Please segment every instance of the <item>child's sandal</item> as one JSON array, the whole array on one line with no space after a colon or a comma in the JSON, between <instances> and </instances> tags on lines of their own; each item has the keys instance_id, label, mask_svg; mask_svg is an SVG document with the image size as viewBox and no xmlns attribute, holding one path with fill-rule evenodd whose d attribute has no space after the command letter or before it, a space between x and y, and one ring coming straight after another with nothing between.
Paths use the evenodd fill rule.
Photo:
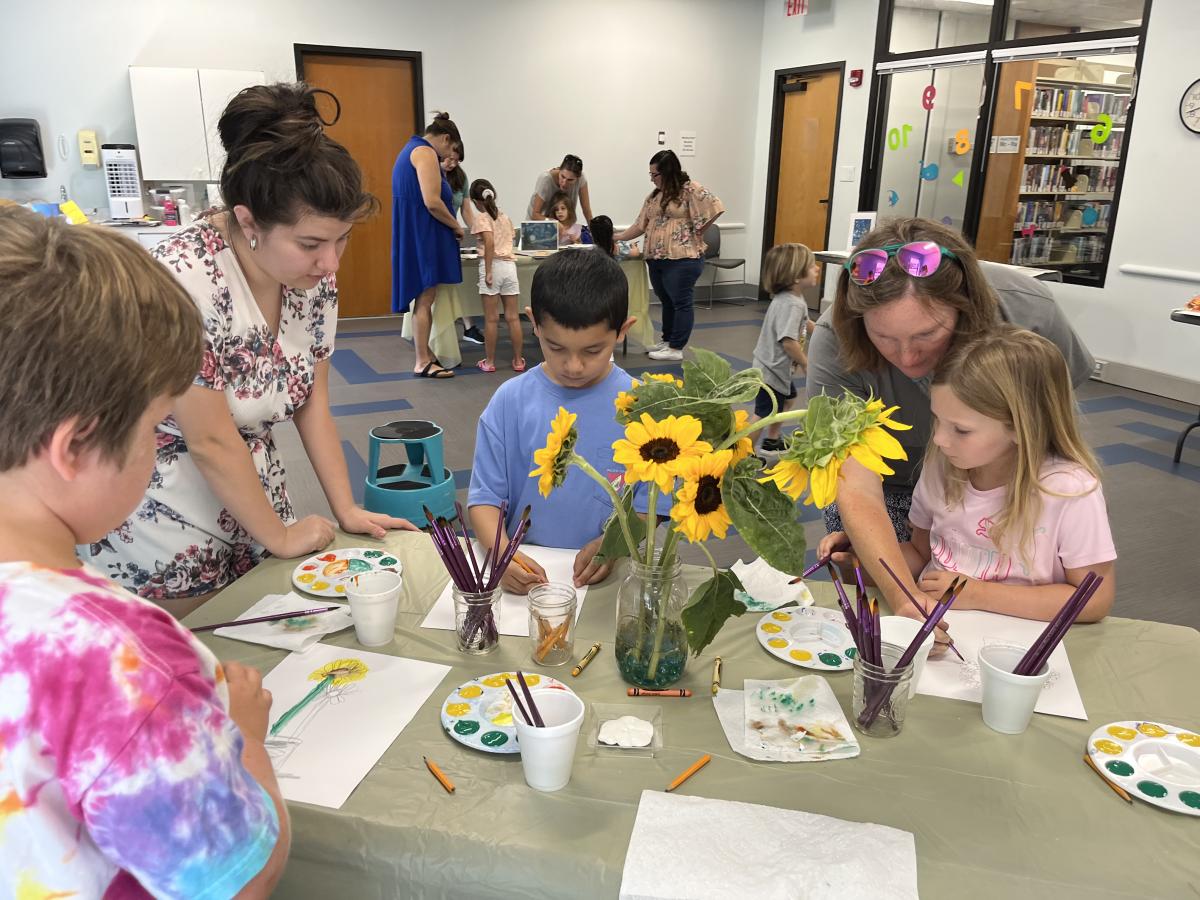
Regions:
<instances>
[{"instance_id":1,"label":"child's sandal","mask_svg":"<svg viewBox=\"0 0 1200 900\"><path fill-rule=\"evenodd\" d=\"M484 358L477 363L477 367L484 373L496 373L496 366Z\"/></svg>"},{"instance_id":2,"label":"child's sandal","mask_svg":"<svg viewBox=\"0 0 1200 900\"><path fill-rule=\"evenodd\" d=\"M512 363L512 369L517 372L524 372L526 369L526 362L524 358L514 359Z\"/></svg>"}]
</instances>

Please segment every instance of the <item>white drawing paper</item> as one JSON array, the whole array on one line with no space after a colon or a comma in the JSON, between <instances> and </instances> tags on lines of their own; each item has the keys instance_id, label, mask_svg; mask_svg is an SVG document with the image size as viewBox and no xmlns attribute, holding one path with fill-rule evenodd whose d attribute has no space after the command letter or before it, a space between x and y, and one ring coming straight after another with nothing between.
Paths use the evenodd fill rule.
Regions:
<instances>
[{"instance_id":1,"label":"white drawing paper","mask_svg":"<svg viewBox=\"0 0 1200 900\"><path fill-rule=\"evenodd\" d=\"M575 558L578 550L542 547L522 544L520 552L540 564L546 572L548 581L554 583L573 584ZM501 634L513 636L528 636L529 613L528 597L505 593L501 596L498 629ZM421 624L423 628L454 630L453 583L449 582ZM576 589L577 598L576 619L581 611L588 588L584 586ZM484 554L476 541L474 547L477 559L482 560Z\"/></svg>"},{"instance_id":2,"label":"white drawing paper","mask_svg":"<svg viewBox=\"0 0 1200 900\"><path fill-rule=\"evenodd\" d=\"M267 735L266 747L285 799L339 809L450 671L448 666L318 643L303 653L291 653L264 678L263 685L273 696L270 720L272 726L323 681L313 674L341 660L354 660L366 670L346 684L330 684L273 735Z\"/></svg>"},{"instance_id":3,"label":"white drawing paper","mask_svg":"<svg viewBox=\"0 0 1200 900\"><path fill-rule=\"evenodd\" d=\"M937 659L928 659L916 693L981 703L982 695L978 662L979 649L991 643L1013 644L1025 647L1031 647L1048 623L987 612L973 611L949 611L944 619L949 624L949 634L966 660L965 664L949 651ZM1035 708L1036 712L1085 720L1087 716L1063 642L1054 650L1049 659L1050 676Z\"/></svg>"},{"instance_id":4,"label":"white drawing paper","mask_svg":"<svg viewBox=\"0 0 1200 900\"><path fill-rule=\"evenodd\" d=\"M242 620L286 612L337 606L335 610L316 615L218 628L213 633L218 636L270 646L291 651L303 651L314 644L324 636L350 627L353 623L349 609L345 604L333 603L326 599L315 600L311 597L303 597L293 591L283 595L269 594L240 615L237 619Z\"/></svg>"}]
</instances>

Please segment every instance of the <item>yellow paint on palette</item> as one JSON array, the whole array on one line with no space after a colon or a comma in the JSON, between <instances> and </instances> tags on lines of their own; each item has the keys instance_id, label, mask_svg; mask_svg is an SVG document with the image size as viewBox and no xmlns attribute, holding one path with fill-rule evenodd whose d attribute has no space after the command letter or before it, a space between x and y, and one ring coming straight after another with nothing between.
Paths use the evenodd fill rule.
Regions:
<instances>
[{"instance_id":1,"label":"yellow paint on palette","mask_svg":"<svg viewBox=\"0 0 1200 900\"><path fill-rule=\"evenodd\" d=\"M313 589L317 591L327 590L331 586L326 582L317 582L312 585Z\"/></svg>"},{"instance_id":2,"label":"yellow paint on palette","mask_svg":"<svg viewBox=\"0 0 1200 900\"><path fill-rule=\"evenodd\" d=\"M1200 735L1191 733L1181 732L1176 734L1176 738L1187 745L1193 747L1200 748Z\"/></svg>"},{"instance_id":3,"label":"yellow paint on palette","mask_svg":"<svg viewBox=\"0 0 1200 900\"><path fill-rule=\"evenodd\" d=\"M303 583L308 584L315 580L315 575L311 573L305 573L297 577L297 580Z\"/></svg>"},{"instance_id":4,"label":"yellow paint on palette","mask_svg":"<svg viewBox=\"0 0 1200 900\"><path fill-rule=\"evenodd\" d=\"M788 645L789 641L783 638L774 638L767 641L769 646L778 649L784 648Z\"/></svg>"},{"instance_id":5,"label":"yellow paint on palette","mask_svg":"<svg viewBox=\"0 0 1200 900\"><path fill-rule=\"evenodd\" d=\"M539 675L525 675L525 681L527 685L531 688L535 686L539 683L541 679Z\"/></svg>"},{"instance_id":6,"label":"yellow paint on palette","mask_svg":"<svg viewBox=\"0 0 1200 900\"><path fill-rule=\"evenodd\" d=\"M1121 740L1128 741L1133 740L1137 735L1136 731L1127 727L1114 725L1107 729L1107 733L1112 736Z\"/></svg>"},{"instance_id":7,"label":"yellow paint on palette","mask_svg":"<svg viewBox=\"0 0 1200 900\"><path fill-rule=\"evenodd\" d=\"M464 703L452 703L447 705L446 710L447 715L455 717L460 717L466 715L470 710L470 704Z\"/></svg>"},{"instance_id":8,"label":"yellow paint on palette","mask_svg":"<svg viewBox=\"0 0 1200 900\"><path fill-rule=\"evenodd\" d=\"M813 656L811 652L801 649L791 650L789 655L794 659L798 661L805 662L811 660Z\"/></svg>"},{"instance_id":9,"label":"yellow paint on palette","mask_svg":"<svg viewBox=\"0 0 1200 900\"><path fill-rule=\"evenodd\" d=\"M1153 737L1165 737L1168 733L1165 729L1158 725L1153 723L1142 723L1138 725L1138 731L1145 735Z\"/></svg>"},{"instance_id":10,"label":"yellow paint on palette","mask_svg":"<svg viewBox=\"0 0 1200 900\"><path fill-rule=\"evenodd\" d=\"M784 612L777 612L772 613L772 618L778 621L790 621L792 617L791 618L791 614Z\"/></svg>"},{"instance_id":11,"label":"yellow paint on palette","mask_svg":"<svg viewBox=\"0 0 1200 900\"><path fill-rule=\"evenodd\" d=\"M345 585L338 585L334 588L336 593L345 593Z\"/></svg>"},{"instance_id":12,"label":"yellow paint on palette","mask_svg":"<svg viewBox=\"0 0 1200 900\"><path fill-rule=\"evenodd\" d=\"M1119 755L1123 752L1121 746L1112 741L1102 739L1093 743L1096 749L1104 753L1112 755Z\"/></svg>"},{"instance_id":13,"label":"yellow paint on palette","mask_svg":"<svg viewBox=\"0 0 1200 900\"><path fill-rule=\"evenodd\" d=\"M483 693L483 689L479 685L469 684L459 691L460 696L465 698L472 699L479 696Z\"/></svg>"},{"instance_id":14,"label":"yellow paint on palette","mask_svg":"<svg viewBox=\"0 0 1200 900\"><path fill-rule=\"evenodd\" d=\"M500 713L490 720L495 725L501 727L510 727L514 725L514 720L511 710Z\"/></svg>"},{"instance_id":15,"label":"yellow paint on palette","mask_svg":"<svg viewBox=\"0 0 1200 900\"><path fill-rule=\"evenodd\" d=\"M481 683L489 687L499 688L505 686L506 679L515 679L515 673L508 673L500 673L481 679Z\"/></svg>"},{"instance_id":16,"label":"yellow paint on palette","mask_svg":"<svg viewBox=\"0 0 1200 900\"><path fill-rule=\"evenodd\" d=\"M781 632L782 627L774 623L769 622L761 625L761 629L765 632L772 634Z\"/></svg>"}]
</instances>

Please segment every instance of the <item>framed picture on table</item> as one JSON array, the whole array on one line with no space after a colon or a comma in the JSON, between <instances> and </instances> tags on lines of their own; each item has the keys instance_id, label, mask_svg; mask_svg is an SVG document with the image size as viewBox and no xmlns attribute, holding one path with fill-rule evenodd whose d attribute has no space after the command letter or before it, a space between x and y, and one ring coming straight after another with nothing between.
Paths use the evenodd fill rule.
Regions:
<instances>
[{"instance_id":1,"label":"framed picture on table","mask_svg":"<svg viewBox=\"0 0 1200 900\"><path fill-rule=\"evenodd\" d=\"M854 214L851 219L848 237L846 246L847 250L852 251L866 234L875 227L878 212L872 211L859 211Z\"/></svg>"}]
</instances>

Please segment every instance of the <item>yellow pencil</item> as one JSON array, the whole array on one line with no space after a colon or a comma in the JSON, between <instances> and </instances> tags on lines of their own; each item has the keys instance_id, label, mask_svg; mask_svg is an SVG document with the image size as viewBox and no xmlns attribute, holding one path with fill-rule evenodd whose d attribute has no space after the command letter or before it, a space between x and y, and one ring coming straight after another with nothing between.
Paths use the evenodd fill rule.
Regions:
<instances>
[{"instance_id":1,"label":"yellow pencil","mask_svg":"<svg viewBox=\"0 0 1200 900\"><path fill-rule=\"evenodd\" d=\"M705 754L682 773L666 788L666 792L672 792L685 782L697 772L711 761L711 755Z\"/></svg>"},{"instance_id":2,"label":"yellow pencil","mask_svg":"<svg viewBox=\"0 0 1200 900\"><path fill-rule=\"evenodd\" d=\"M429 771L438 781L448 793L453 794L456 789L454 785L435 763L423 756L423 760Z\"/></svg>"}]
</instances>

